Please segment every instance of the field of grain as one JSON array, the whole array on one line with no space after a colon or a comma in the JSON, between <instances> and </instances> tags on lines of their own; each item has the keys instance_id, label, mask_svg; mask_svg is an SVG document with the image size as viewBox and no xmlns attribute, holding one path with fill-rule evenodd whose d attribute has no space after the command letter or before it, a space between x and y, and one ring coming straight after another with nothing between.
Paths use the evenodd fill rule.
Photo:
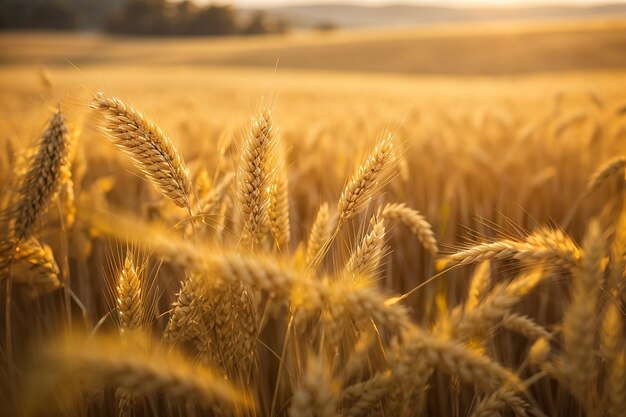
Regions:
<instances>
[{"instance_id":1,"label":"field of grain","mask_svg":"<svg viewBox=\"0 0 626 417\"><path fill-rule=\"evenodd\" d=\"M208 40L145 40L50 34L0 34L0 236L1 317L0 352L0 416L474 416L624 416L626 412L626 210L624 204L626 157L626 24L616 21L547 27L476 28L372 33L297 34L290 38ZM529 48L505 54L516 45Z\"/></svg>"}]
</instances>

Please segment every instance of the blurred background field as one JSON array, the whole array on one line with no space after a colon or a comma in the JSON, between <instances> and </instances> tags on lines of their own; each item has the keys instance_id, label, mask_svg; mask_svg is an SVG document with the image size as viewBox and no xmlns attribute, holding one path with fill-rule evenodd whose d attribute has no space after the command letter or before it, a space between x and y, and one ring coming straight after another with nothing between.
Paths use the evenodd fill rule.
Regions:
<instances>
[{"instance_id":1,"label":"blurred background field","mask_svg":"<svg viewBox=\"0 0 626 417\"><path fill-rule=\"evenodd\" d=\"M249 117L261 103L270 104L289 149L287 157L294 176L295 235L304 237L319 202L335 200L348 174L371 143L387 129L393 131L404 147L406 183L386 198L399 198L424 212L436 224L447 225L437 232L449 251L474 233L496 235L496 227L484 224L492 220L504 228L509 222L527 230L546 222L559 223L599 162L624 150L626 90L626 21L607 17L578 20L446 24L423 27L299 32L248 37L130 37L92 33L24 32L0 34L0 110L5 128L2 134L19 147L38 135L48 111L59 103L72 119L85 130L84 140L97 154L108 155L107 145L100 139L87 104L92 93L101 89L123 97L154 120L175 140L186 159L194 161L215 153L219 139L227 136L236 143L244 136ZM552 201L533 200L522 190L530 185ZM94 177L115 172L115 167L93 163ZM335 165L327 171L312 155ZM583 233L582 224L574 233Z\"/></svg>"}]
</instances>

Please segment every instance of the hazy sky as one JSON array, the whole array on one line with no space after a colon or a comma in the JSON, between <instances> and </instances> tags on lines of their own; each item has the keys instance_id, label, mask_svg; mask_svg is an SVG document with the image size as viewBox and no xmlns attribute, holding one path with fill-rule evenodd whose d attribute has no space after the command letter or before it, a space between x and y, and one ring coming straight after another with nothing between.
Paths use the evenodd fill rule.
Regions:
<instances>
[{"instance_id":1,"label":"hazy sky","mask_svg":"<svg viewBox=\"0 0 626 417\"><path fill-rule=\"evenodd\" d=\"M252 6L259 7L275 5L296 4L335 3L366 4L366 5L397 4L409 4L450 5L468 7L486 5L493 6L495 5L504 7L513 5L552 5L556 4L585 5L613 3L626 3L626 0L523 0L465 0L434 0L430 1L426 0L222 0L221 3L230 3L239 6ZM199 0L198 2L208 2L211 0Z\"/></svg>"}]
</instances>

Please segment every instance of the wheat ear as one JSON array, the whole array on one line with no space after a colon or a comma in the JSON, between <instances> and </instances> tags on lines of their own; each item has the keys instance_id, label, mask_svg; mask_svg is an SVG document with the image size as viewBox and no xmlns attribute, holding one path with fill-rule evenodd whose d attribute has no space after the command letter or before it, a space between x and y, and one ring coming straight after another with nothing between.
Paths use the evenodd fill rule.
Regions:
<instances>
[{"instance_id":1,"label":"wheat ear","mask_svg":"<svg viewBox=\"0 0 626 417\"><path fill-rule=\"evenodd\" d=\"M50 345L44 348L44 367L57 382L55 389L72 386L64 382L73 381L85 382L98 386L113 386L135 394L163 393L169 396L182 398L210 407L219 405L236 409L248 408L252 405L246 395L229 384L219 375L206 368L200 367L187 361L183 356L173 351L164 352L147 339L133 335L125 343L116 337L98 336L86 343L80 340Z\"/></svg>"},{"instance_id":2,"label":"wheat ear","mask_svg":"<svg viewBox=\"0 0 626 417\"><path fill-rule=\"evenodd\" d=\"M34 226L53 198L58 192L61 185L63 166L67 163L68 147L68 132L64 122L64 118L60 111L56 111L51 117L48 127L40 139L36 152L31 158L24 174L20 181L18 195L11 211L14 221L12 237L18 241L24 240L30 236Z\"/></svg>"},{"instance_id":3,"label":"wheat ear","mask_svg":"<svg viewBox=\"0 0 626 417\"><path fill-rule=\"evenodd\" d=\"M438 252L437 243L430 223L421 215L419 211L412 209L401 203L388 203L382 211L382 217L387 219L399 221L405 224L418 238L424 248L430 252L432 256L436 256Z\"/></svg>"},{"instance_id":4,"label":"wheat ear","mask_svg":"<svg viewBox=\"0 0 626 417\"><path fill-rule=\"evenodd\" d=\"M234 177L233 173L229 173L222 177L218 183L206 193L206 196L199 201L199 205L200 209L198 214L199 216L216 214L215 213L223 200Z\"/></svg>"},{"instance_id":5,"label":"wheat ear","mask_svg":"<svg viewBox=\"0 0 626 417\"><path fill-rule=\"evenodd\" d=\"M238 283L228 283L218 282L210 286L211 308L205 311L202 318L202 323L209 331L214 333L210 340L212 344L207 350L213 361L228 375L232 378L244 378L248 371L253 358L256 340L257 326L251 291L249 286Z\"/></svg>"},{"instance_id":6,"label":"wheat ear","mask_svg":"<svg viewBox=\"0 0 626 417\"><path fill-rule=\"evenodd\" d=\"M611 298L607 303L602 321L600 337L600 352L604 360L609 363L616 357L624 341L623 322L623 317L618 302Z\"/></svg>"},{"instance_id":7,"label":"wheat ear","mask_svg":"<svg viewBox=\"0 0 626 417\"><path fill-rule=\"evenodd\" d=\"M626 157L622 156L619 156L606 162L597 169L591 176L584 192L585 194L589 194L611 178L621 175L623 181L624 177L624 170L626 166Z\"/></svg>"},{"instance_id":8,"label":"wheat ear","mask_svg":"<svg viewBox=\"0 0 626 417\"><path fill-rule=\"evenodd\" d=\"M545 328L527 316L514 313L505 315L503 322L503 326L508 329L524 336L532 340L536 340L542 338L547 340L551 338L550 332Z\"/></svg>"},{"instance_id":9,"label":"wheat ear","mask_svg":"<svg viewBox=\"0 0 626 417\"><path fill-rule=\"evenodd\" d=\"M272 159L275 155L275 148L276 134L270 110L263 110L253 122L252 128L245 141L243 151L241 155L237 180L238 186L238 200L241 216L243 239L250 240L254 243L260 242L267 231L269 219L267 211L270 199L268 193L271 177Z\"/></svg>"},{"instance_id":10,"label":"wheat ear","mask_svg":"<svg viewBox=\"0 0 626 417\"><path fill-rule=\"evenodd\" d=\"M344 269L345 275L351 275L355 274L365 276L374 276L384 254L384 248L385 228L383 218L378 218L374 217L371 221L372 229L362 240L356 248L349 259Z\"/></svg>"},{"instance_id":11,"label":"wheat ear","mask_svg":"<svg viewBox=\"0 0 626 417\"><path fill-rule=\"evenodd\" d=\"M191 211L190 203L191 183L181 157L171 140L167 137L157 125L145 118L142 114L115 97L105 95L103 92L96 92L91 107L102 112L105 117L105 124L104 128L114 144L131 158L135 164L144 174L148 180L177 205Z\"/></svg>"},{"instance_id":12,"label":"wheat ear","mask_svg":"<svg viewBox=\"0 0 626 417\"><path fill-rule=\"evenodd\" d=\"M421 330L415 328L406 334L404 344L401 348L400 361L393 366L396 377L400 380L414 378L422 384L431 372L422 372L435 366L447 373L457 375L467 383L473 384L488 393L505 385L512 387L521 387L520 381L517 376L491 359L456 342L442 336L433 334L428 334Z\"/></svg>"},{"instance_id":13,"label":"wheat ear","mask_svg":"<svg viewBox=\"0 0 626 417\"><path fill-rule=\"evenodd\" d=\"M332 233L332 227L330 220L329 208L327 202L320 205L318 210L307 241L305 260L307 265L311 265L317 257L324 244L329 240Z\"/></svg>"},{"instance_id":14,"label":"wheat ear","mask_svg":"<svg viewBox=\"0 0 626 417\"><path fill-rule=\"evenodd\" d=\"M281 249L285 249L289 245L290 235L289 202L288 185L288 177L285 162L282 158L278 158L276 165L276 171L270 187L270 201L268 211L270 225L273 236L277 246Z\"/></svg>"},{"instance_id":15,"label":"wheat ear","mask_svg":"<svg viewBox=\"0 0 626 417\"><path fill-rule=\"evenodd\" d=\"M187 277L182 285L175 302L173 303L169 320L162 337L165 343L172 344L189 340L196 336L198 330L196 326L197 321L202 310L210 306L210 301L208 298L208 289L207 282L199 273L191 273Z\"/></svg>"},{"instance_id":16,"label":"wheat ear","mask_svg":"<svg viewBox=\"0 0 626 417\"><path fill-rule=\"evenodd\" d=\"M542 279L545 272L541 269L536 269L520 276L507 285L498 285L473 309L464 311L464 313L459 319L452 322L451 327L453 334L459 338L467 338L479 331L487 328L507 314L513 306L519 302L522 297L535 287Z\"/></svg>"},{"instance_id":17,"label":"wheat ear","mask_svg":"<svg viewBox=\"0 0 626 417\"><path fill-rule=\"evenodd\" d=\"M330 371L320 359L316 358L310 358L307 363L303 374L295 390L290 408L288 412L289 417L308 417L312 416L325 417L334 417L338 415L336 408L338 397L338 387L332 376Z\"/></svg>"},{"instance_id":18,"label":"wheat ear","mask_svg":"<svg viewBox=\"0 0 626 417\"><path fill-rule=\"evenodd\" d=\"M480 244L440 259L437 263L438 270L460 265L465 265L486 260L516 259L521 260L539 260L548 261L568 269L573 269L579 264L582 257L581 251L571 239L560 230L541 229L531 235L524 241L518 241L507 239L489 243Z\"/></svg>"},{"instance_id":19,"label":"wheat ear","mask_svg":"<svg viewBox=\"0 0 626 417\"><path fill-rule=\"evenodd\" d=\"M465 310L471 310L476 307L487 292L491 279L491 266L489 261L483 261L478 264L475 269L472 276L468 293L468 298L465 305Z\"/></svg>"},{"instance_id":20,"label":"wheat ear","mask_svg":"<svg viewBox=\"0 0 626 417\"><path fill-rule=\"evenodd\" d=\"M338 205L338 219L337 228L358 213L366 205L368 201L390 178L391 170L396 160L392 138L392 134L388 134L377 142L372 151L364 162L360 165L358 169L352 176L344 188L341 194Z\"/></svg>"},{"instance_id":21,"label":"wheat ear","mask_svg":"<svg viewBox=\"0 0 626 417\"><path fill-rule=\"evenodd\" d=\"M35 295L50 292L60 287L59 276L59 269L53 255L51 248L47 245L43 244L31 237L18 245L13 254L12 258L18 268L22 265L26 265L31 272L30 274L23 274L17 273L13 274L13 279L15 283L28 285L31 295ZM0 264L6 263L7 260L0 260Z\"/></svg>"},{"instance_id":22,"label":"wheat ear","mask_svg":"<svg viewBox=\"0 0 626 417\"><path fill-rule=\"evenodd\" d=\"M526 402L520 399L510 387L504 387L499 389L480 401L475 405L470 417L492 417L500 414L500 411L507 406L511 408L516 416L527 416L526 410L527 406Z\"/></svg>"},{"instance_id":23,"label":"wheat ear","mask_svg":"<svg viewBox=\"0 0 626 417\"><path fill-rule=\"evenodd\" d=\"M139 330L144 317L143 310L143 305L142 284L137 270L133 262L130 252L127 252L124 263L119 274L116 289L116 296L118 327L123 341L127 340L130 334ZM118 405L118 413L119 417L130 417L132 408L134 403L134 396L130 393L122 389L118 389L115 393Z\"/></svg>"},{"instance_id":24,"label":"wheat ear","mask_svg":"<svg viewBox=\"0 0 626 417\"><path fill-rule=\"evenodd\" d=\"M389 370L382 373L378 373L365 381L357 383L347 387L343 391L343 401L350 403L349 407L345 408L342 415L348 417L360 417L368 415L382 400L388 392L393 379L392 373Z\"/></svg>"},{"instance_id":25,"label":"wheat ear","mask_svg":"<svg viewBox=\"0 0 626 417\"><path fill-rule=\"evenodd\" d=\"M598 373L598 365L595 354L596 348L596 337L599 326L598 313L598 299L602 283L602 263L604 244L599 224L594 221L590 225L586 234L583 246L585 255L583 259L582 267L577 270L573 278L571 303L565 313L563 321L564 347L565 359L562 363L563 367L562 371L569 381L572 391L585 407L590 407L593 400L595 383Z\"/></svg>"},{"instance_id":26,"label":"wheat ear","mask_svg":"<svg viewBox=\"0 0 626 417\"><path fill-rule=\"evenodd\" d=\"M626 348L622 348L620 352L617 353L608 370L607 386L608 394L608 415L611 417L622 417L626 416Z\"/></svg>"},{"instance_id":27,"label":"wheat ear","mask_svg":"<svg viewBox=\"0 0 626 417\"><path fill-rule=\"evenodd\" d=\"M116 290L117 299L116 299L119 330L122 337L139 329L143 319L142 285L136 268L132 260L130 253L127 253L123 267L118 276L118 280Z\"/></svg>"}]
</instances>

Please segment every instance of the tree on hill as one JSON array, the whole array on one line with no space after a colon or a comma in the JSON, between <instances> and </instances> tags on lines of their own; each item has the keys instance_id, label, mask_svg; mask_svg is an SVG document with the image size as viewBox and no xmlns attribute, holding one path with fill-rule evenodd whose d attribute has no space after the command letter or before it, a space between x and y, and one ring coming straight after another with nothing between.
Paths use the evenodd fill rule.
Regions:
<instances>
[{"instance_id":1,"label":"tree on hill","mask_svg":"<svg viewBox=\"0 0 626 417\"><path fill-rule=\"evenodd\" d=\"M76 26L77 16L76 12L67 1L61 0L10 0L4 1L0 4L0 28L13 29L35 28L44 29L71 29Z\"/></svg>"}]
</instances>

